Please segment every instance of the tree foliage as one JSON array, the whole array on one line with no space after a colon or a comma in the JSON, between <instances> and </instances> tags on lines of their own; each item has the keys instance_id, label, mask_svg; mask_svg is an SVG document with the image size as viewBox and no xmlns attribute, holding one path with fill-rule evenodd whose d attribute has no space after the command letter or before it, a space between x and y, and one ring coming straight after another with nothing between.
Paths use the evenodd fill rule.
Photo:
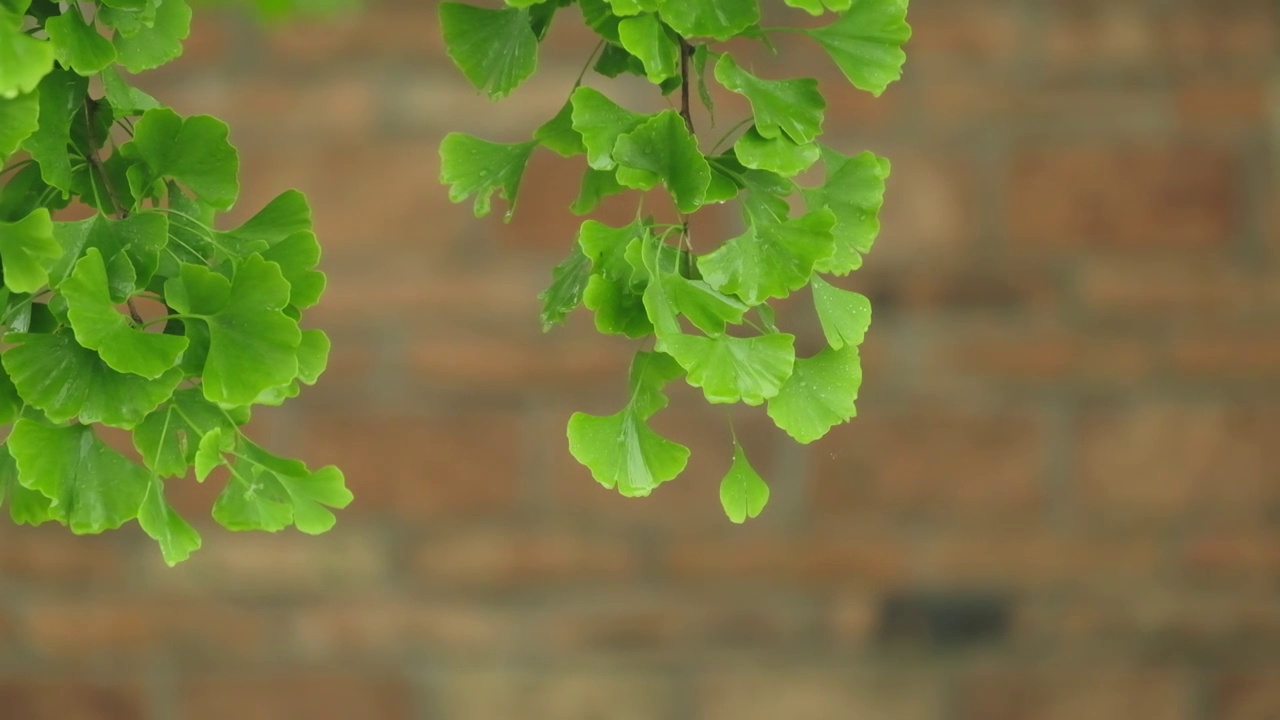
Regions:
<instances>
[{"instance_id":1,"label":"tree foliage","mask_svg":"<svg viewBox=\"0 0 1280 720\"><path fill-rule=\"evenodd\" d=\"M600 484L628 496L645 496L683 472L690 450L650 428L649 420L668 404L662 388L677 378L700 390L709 404L761 406L776 425L800 443L811 443L854 416L861 375L858 348L870 324L871 306L863 295L836 286L833 279L859 269L879 230L878 216L891 163L869 151L848 155L822 140L826 100L813 78L773 79L724 47L728 40L764 42L781 33L799 33L825 50L836 68L854 87L878 96L901 75L908 38L907 0L782 0L785 5L823 20L812 28L762 27L760 0L506 0L489 8L455 1L441 4L440 19L449 55L471 84L494 101L502 99L536 72L539 46L552 22L586 22L600 43L558 114L534 130L526 142L504 143L451 132L441 144L442 179L455 203L471 199L476 217L490 214L495 193L505 204L504 221L512 220L526 166L535 151L586 157L581 191L570 211L589 214L606 195L664 188L680 222L663 224L639 207L632 223L619 228L586 219L541 297L543 328L555 327L580 305L592 312L599 332L643 341L630 368L629 399L619 412L605 416L576 413L568 421L568 448ZM690 104L693 93L714 113L709 84L743 96L752 108L729 148L707 147L695 133ZM762 513L770 492L735 437L720 495L728 518L738 523ZM809 356L797 357L795 336L777 328L773 303L807 289L827 346ZM593 75L608 79L629 73L653 84L656 97L678 95L677 107L626 108L585 81ZM735 202L745 230L733 238L693 237L700 209Z\"/></svg>"},{"instance_id":2,"label":"tree foliage","mask_svg":"<svg viewBox=\"0 0 1280 720\"><path fill-rule=\"evenodd\" d=\"M17 524L61 523L75 533L99 533L136 520L171 565L185 559L202 544L198 531L165 500L168 483L204 481L215 468L225 467L227 480L211 511L214 521L231 530L326 532L352 497L336 467L311 470L303 462L277 457L243 432L255 405L280 405L322 375L330 342L320 330L304 329L305 310L319 301L326 284L306 198L286 190L237 228L218 219L238 201L240 160L225 124L207 115L184 117L130 84L130 77L179 57L192 20L188 0L103 0L68 4L44 0L0 0L0 163L7 163L0 172L0 320L4 333L0 364L0 421L11 428L0 450L0 498ZM128 431L133 451L108 443L104 427ZM294 3L263 1L265 12L288 9Z\"/></svg>"}]
</instances>

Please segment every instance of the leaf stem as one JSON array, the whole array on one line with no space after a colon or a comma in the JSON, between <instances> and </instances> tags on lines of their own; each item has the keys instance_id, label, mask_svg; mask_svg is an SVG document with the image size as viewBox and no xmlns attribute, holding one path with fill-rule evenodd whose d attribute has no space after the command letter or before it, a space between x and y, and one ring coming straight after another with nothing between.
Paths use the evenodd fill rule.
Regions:
<instances>
[{"instance_id":1,"label":"leaf stem","mask_svg":"<svg viewBox=\"0 0 1280 720\"><path fill-rule=\"evenodd\" d=\"M679 39L680 54L681 92L681 100L680 115L684 120L690 135L694 137L696 143L696 133L692 117L690 97L690 61L695 51L693 45L682 35ZM686 274L692 274L692 249L689 216L680 212L681 227L681 244L689 250L686 270Z\"/></svg>"},{"instance_id":2,"label":"leaf stem","mask_svg":"<svg viewBox=\"0 0 1280 720\"><path fill-rule=\"evenodd\" d=\"M714 144L708 154L714 154L725 142L729 137L742 128L753 121L753 119L749 117L740 121L731 128Z\"/></svg>"},{"instance_id":3,"label":"leaf stem","mask_svg":"<svg viewBox=\"0 0 1280 720\"><path fill-rule=\"evenodd\" d=\"M580 86L586 74L591 67L596 57L605 45L605 40L601 39L597 45L592 51L577 77L573 86L575 90Z\"/></svg>"}]
</instances>

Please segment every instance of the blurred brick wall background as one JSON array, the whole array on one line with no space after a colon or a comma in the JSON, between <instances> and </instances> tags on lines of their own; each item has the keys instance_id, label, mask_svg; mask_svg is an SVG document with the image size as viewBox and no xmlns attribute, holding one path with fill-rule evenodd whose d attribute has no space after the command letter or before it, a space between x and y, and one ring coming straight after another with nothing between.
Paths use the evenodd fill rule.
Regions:
<instances>
[{"instance_id":1,"label":"blurred brick wall background","mask_svg":"<svg viewBox=\"0 0 1280 720\"><path fill-rule=\"evenodd\" d=\"M438 185L437 141L450 129L515 140L558 110L590 46L572 11L544 49L541 74L499 107L478 98L443 55L432 1L385 0L356 18L262 29L233 15L199 14L186 57L145 84L184 113L210 112L230 121L245 171L241 218L289 186L307 191L314 205L332 290L313 318L336 342L330 370L318 388L257 424L266 441L315 463L340 463L358 499L323 538L205 533L205 549L174 571L136 530L92 538L0 525L0 718L7 720L1034 720L1269 720L1280 714L1280 8L1273 0L1022 1L915 0L906 79L877 101L846 87L814 47L786 42L780 59L757 58L763 76L820 75L830 98L828 140L848 153L871 148L895 163L879 243L847 285L871 295L875 309L858 420L808 449L796 446L750 412L738 416L775 497L763 517L741 529L722 519L716 485L730 454L722 415L680 391L662 423L695 451L688 474L645 501L627 501L599 488L566 454L563 423L574 408L605 412L620 402L631 343L594 337L585 314L554 335L539 333L535 296L573 239L577 164L541 153L531 167L514 224L475 220ZM216 486L171 490L191 518L206 518ZM722 97L722 131L746 108ZM620 97L639 108L652 99L633 84ZM730 228L726 219L706 218L701 237Z\"/></svg>"}]
</instances>

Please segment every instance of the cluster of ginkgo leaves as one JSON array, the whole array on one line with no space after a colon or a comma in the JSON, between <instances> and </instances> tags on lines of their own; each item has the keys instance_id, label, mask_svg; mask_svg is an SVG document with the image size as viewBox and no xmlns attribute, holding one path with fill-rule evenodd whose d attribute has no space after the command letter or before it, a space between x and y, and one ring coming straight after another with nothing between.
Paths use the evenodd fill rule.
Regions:
<instances>
[{"instance_id":1,"label":"cluster of ginkgo leaves","mask_svg":"<svg viewBox=\"0 0 1280 720\"><path fill-rule=\"evenodd\" d=\"M337 467L309 470L302 462L273 455L242 433L253 405L278 405L316 381L326 366L330 341L321 331L300 328L303 311L317 303L326 286L308 204L298 191L285 191L237 228L218 229L217 215L230 209L238 197L239 160L225 124L209 116L184 117L128 83L127 76L157 67L179 56L192 19L187 0L104 0L66 4L47 0L0 0L0 322L4 332L0 354L0 423L10 429L0 451L0 498L17 524L61 523L77 534L115 529L134 519L158 544L170 565L185 559L201 545L199 533L165 501L166 480L205 480L217 468L226 467L226 482L211 511L214 521L232 530L325 532L336 520L329 507L344 508L352 498ZM130 432L133 452L123 453L103 439L102 426Z\"/></svg>"},{"instance_id":2,"label":"cluster of ginkgo leaves","mask_svg":"<svg viewBox=\"0 0 1280 720\"><path fill-rule=\"evenodd\" d=\"M588 68L607 79L629 74L647 79L664 96L680 91L680 105L646 112L625 108L578 79L561 110L523 142L503 143L452 132L441 143L442 177L455 203L474 197L474 215L487 215L495 192L508 203L504 219L510 221L527 163L539 146L564 157L586 155L586 168L572 213L588 215L609 195L665 187L682 221L662 224L640 212L623 228L588 220L541 298L543 327L551 328L581 304L592 312L599 332L652 341L635 355L630 371L629 400L619 412L605 417L576 412L568 422L569 449L601 484L626 496L644 496L684 471L690 450L652 430L647 421L667 404L664 386L679 378L702 390L708 403L765 406L772 421L800 443L810 443L853 417L861 375L858 347L871 322L868 298L837 286L823 276L844 276L859 268L877 234L889 162L867 151L850 156L821 142L826 102L815 79L765 79L720 45L737 37L764 42L778 33L799 33L821 46L852 85L877 96L901 75L908 38L907 0L780 0L787 6L827 20L811 28L763 27L759 0L509 0L491 9L452 1L441 4L440 16L448 53L473 85L497 101L535 73L539 46L552 23L572 6L600 40ZM727 150L702 149L689 113L690 85L712 113L711 82L746 98L753 112ZM762 512L770 492L735 438L733 461L719 488L726 514L737 523ZM796 357L795 336L778 329L771 303L807 287L827 345L811 357ZM707 205L738 202L746 231L700 254L693 251L687 218ZM795 178L818 167L823 181L804 185Z\"/></svg>"}]
</instances>

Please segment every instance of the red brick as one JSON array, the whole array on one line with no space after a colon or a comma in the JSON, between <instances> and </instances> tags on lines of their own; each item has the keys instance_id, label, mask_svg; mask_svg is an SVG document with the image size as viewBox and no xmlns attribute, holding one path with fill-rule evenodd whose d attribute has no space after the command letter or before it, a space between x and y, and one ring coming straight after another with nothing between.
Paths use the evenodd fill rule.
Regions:
<instances>
[{"instance_id":1,"label":"red brick","mask_svg":"<svg viewBox=\"0 0 1280 720\"><path fill-rule=\"evenodd\" d=\"M444 51L443 39L438 29L437 2L382 2L365 6L358 12L341 14L337 16L305 19L294 18L267 28L262 34L263 61L273 67L286 67L294 65L310 69L329 63L377 63L400 62L415 65L448 63Z\"/></svg>"},{"instance_id":2,"label":"red brick","mask_svg":"<svg viewBox=\"0 0 1280 720\"><path fill-rule=\"evenodd\" d=\"M1035 324L977 322L964 325L953 324L948 342L931 355L934 361L928 371L929 376L945 378L951 372L957 374L960 380L1023 384L1076 383L1085 385L1126 386L1151 378L1156 366L1156 351L1151 342L1125 334L1100 332L1096 330L1080 332L1057 325L1040 322Z\"/></svg>"},{"instance_id":3,"label":"red brick","mask_svg":"<svg viewBox=\"0 0 1280 720\"><path fill-rule=\"evenodd\" d=\"M819 669L789 668L782 671L744 671L711 675L701 684L699 720L761 720L785 717L791 720L830 720L834 718L892 718L896 720L933 720L941 715L945 689L941 678L915 673L892 672L887 670L842 672Z\"/></svg>"},{"instance_id":4,"label":"red brick","mask_svg":"<svg viewBox=\"0 0 1280 720\"><path fill-rule=\"evenodd\" d=\"M879 624L880 603L876 594L865 591L847 591L837 594L830 604L823 618L830 632L829 637L841 645L857 647L866 647L874 640Z\"/></svg>"},{"instance_id":5,"label":"red brick","mask_svg":"<svg viewBox=\"0 0 1280 720\"><path fill-rule=\"evenodd\" d=\"M1280 716L1280 671L1272 670L1261 670L1256 672L1233 673L1221 679L1216 686L1217 713L1215 717L1219 720L1266 720Z\"/></svg>"},{"instance_id":6,"label":"red brick","mask_svg":"<svg viewBox=\"0 0 1280 720\"><path fill-rule=\"evenodd\" d=\"M1280 614L1275 611L1274 595L1264 587L1223 592L1221 584L1191 589L1182 581L1137 588L1130 586L1100 587L1084 592L1071 592L1055 600L1043 595L1020 603L1017 621L1018 632L1040 647L1053 647L1061 657L1102 651L1112 656L1139 654L1172 660L1191 659L1205 664L1227 659L1247 663L1251 658L1266 657L1280 640Z\"/></svg>"},{"instance_id":7,"label":"red brick","mask_svg":"<svg viewBox=\"0 0 1280 720\"><path fill-rule=\"evenodd\" d=\"M974 179L978 167L972 158L945 153L923 153L917 149L877 147L874 152L888 158L893 166L886 184L885 203L880 215L881 232L866 262L880 268L915 264L923 256L929 256L934 266L970 259L981 205L981 197Z\"/></svg>"},{"instance_id":8,"label":"red brick","mask_svg":"<svg viewBox=\"0 0 1280 720\"><path fill-rule=\"evenodd\" d=\"M204 545L190 560L174 568L165 567L156 554L143 560L144 576L152 588L197 596L221 594L249 597L329 594L375 586L387 581L391 574L393 561L388 540L380 529L361 524L353 517L343 517L341 510L336 528L321 536L310 536L292 531L277 534L255 533L231 533L219 528L206 533Z\"/></svg>"},{"instance_id":9,"label":"red brick","mask_svg":"<svg viewBox=\"0 0 1280 720\"><path fill-rule=\"evenodd\" d=\"M550 671L543 674L501 669L481 669L448 673L438 683L438 704L444 718L520 718L524 720L594 720L606 714L610 720L643 720L670 716L675 700L671 681L660 674L644 671L611 672L607 669Z\"/></svg>"},{"instance_id":10,"label":"red brick","mask_svg":"<svg viewBox=\"0 0 1280 720\"><path fill-rule=\"evenodd\" d=\"M1115 322L1130 326L1168 325L1183 328L1194 325L1218 325L1280 310L1280 286L1265 268L1236 268L1221 258L1202 258L1192 262L1179 258L1143 256L1128 258L1093 258L1078 269L1076 286L1091 323Z\"/></svg>"},{"instance_id":11,"label":"red brick","mask_svg":"<svg viewBox=\"0 0 1280 720\"><path fill-rule=\"evenodd\" d=\"M1043 503L1043 486L1045 429L1043 421L1027 409L1005 408L986 413L917 407L901 413L885 408L875 413L866 413L852 424L834 429L826 438L812 445L811 456L815 474L812 499L813 511L823 517L927 518L936 523L976 517L999 522L1033 522Z\"/></svg>"},{"instance_id":12,"label":"red brick","mask_svg":"<svg viewBox=\"0 0 1280 720\"><path fill-rule=\"evenodd\" d=\"M1192 580L1207 583L1236 585L1241 583L1271 585L1280 574L1280 532L1260 529L1226 528L1202 530L1187 540L1181 557L1186 572ZM1280 609L1276 613L1280 619Z\"/></svg>"},{"instance_id":13,"label":"red brick","mask_svg":"<svg viewBox=\"0 0 1280 720\"><path fill-rule=\"evenodd\" d=\"M1192 694L1183 675L1172 671L1101 668L1055 667L1041 671L1004 669L979 671L972 674L961 691L961 719L966 720L1072 720L1088 717L1092 720L1130 720L1137 717L1188 720L1193 717L1190 702Z\"/></svg>"},{"instance_id":14,"label":"red brick","mask_svg":"<svg viewBox=\"0 0 1280 720\"><path fill-rule=\"evenodd\" d=\"M0 516L0 577L4 577L4 584L54 590L80 590L117 584L122 574L123 559L116 538L112 536L73 536L65 527L55 524L33 527L11 525L6 506Z\"/></svg>"},{"instance_id":15,"label":"red brick","mask_svg":"<svg viewBox=\"0 0 1280 720\"><path fill-rule=\"evenodd\" d=\"M1214 379L1231 380L1270 380L1280 376L1280 335L1269 326L1264 328L1243 328L1236 330L1218 330L1198 335L1183 332L1178 334L1173 342L1171 361L1172 368L1182 379L1191 382Z\"/></svg>"},{"instance_id":16,"label":"red brick","mask_svg":"<svg viewBox=\"0 0 1280 720\"><path fill-rule=\"evenodd\" d=\"M1264 513L1280 499L1280 491L1274 483L1275 451L1269 442L1277 422L1276 409L1263 406L1207 404L1203 405L1152 403L1144 405L1093 407L1081 416L1076 460L1079 501L1089 512L1119 520L1158 521L1212 514L1243 517Z\"/></svg>"},{"instance_id":17,"label":"red brick","mask_svg":"<svg viewBox=\"0 0 1280 720\"><path fill-rule=\"evenodd\" d=\"M160 652L176 652L186 659L242 661L267 657L273 652L272 618L245 606L157 595L144 598L45 599L27 606L23 629L27 643L39 657L71 667L98 662L140 662Z\"/></svg>"},{"instance_id":18,"label":"red brick","mask_svg":"<svg viewBox=\"0 0 1280 720\"><path fill-rule=\"evenodd\" d=\"M1139 7L1091 0L1067 5L1055 5L1049 12L1046 41L1040 46L1047 58L1049 67L1056 70L1105 67L1126 69L1143 68L1160 57L1159 52L1162 44L1158 26L1152 22L1149 14Z\"/></svg>"},{"instance_id":19,"label":"red brick","mask_svg":"<svg viewBox=\"0 0 1280 720\"><path fill-rule=\"evenodd\" d=\"M459 657L474 653L498 651L516 642L517 627L512 613L505 609L472 603L449 603L389 595L337 601L314 605L300 605L290 612L287 625L288 642L294 654L307 663L344 663L402 659L428 653Z\"/></svg>"},{"instance_id":20,"label":"red brick","mask_svg":"<svg viewBox=\"0 0 1280 720\"><path fill-rule=\"evenodd\" d=\"M60 678L27 678L17 676L0 679L0 705L8 717L31 720L146 720L153 717L139 683L105 684L71 676Z\"/></svg>"},{"instance_id":21,"label":"red brick","mask_svg":"<svg viewBox=\"0 0 1280 720\"><path fill-rule=\"evenodd\" d=\"M913 29L912 39L906 47L908 58L907 71L945 69L1004 66L1017 57L1029 30L1025 12L1019 4L1010 0L972 0L964 5L935 5L923 4L911 7L908 19Z\"/></svg>"},{"instance_id":22,"label":"red brick","mask_svg":"<svg viewBox=\"0 0 1280 720\"><path fill-rule=\"evenodd\" d=\"M1186 126L1211 131L1229 127L1254 127L1266 124L1270 108L1269 89L1264 80L1242 80L1217 78L1212 81L1189 81L1179 89L1176 98L1176 108L1179 120Z\"/></svg>"},{"instance_id":23,"label":"red brick","mask_svg":"<svg viewBox=\"0 0 1280 720\"><path fill-rule=\"evenodd\" d=\"M361 417L327 414L317 408L301 413L295 452L317 466L331 463L343 468L355 499L345 515L374 514L412 518L509 513L520 499L522 474L519 459L523 434L520 415L512 412L467 411L426 416L381 414Z\"/></svg>"},{"instance_id":24,"label":"red brick","mask_svg":"<svg viewBox=\"0 0 1280 720\"><path fill-rule=\"evenodd\" d=\"M666 555L667 568L673 579L702 584L741 583L771 585L776 583L795 584L808 587L834 585L865 587L883 587L901 582L908 577L911 549L906 539L883 531L871 531L860 528L846 528L843 532L827 531L808 533L799 537L769 535L749 528L741 528L722 538L693 538L672 543Z\"/></svg>"},{"instance_id":25,"label":"red brick","mask_svg":"<svg viewBox=\"0 0 1280 720\"><path fill-rule=\"evenodd\" d=\"M1130 146L1080 145L1071 147L1033 149L1024 147L1015 157L1006 182L1009 233L1012 246L1020 252L1040 247L1070 250L1105 248L1153 251L1219 247L1232 238L1236 200L1235 160L1224 150L1201 146Z\"/></svg>"},{"instance_id":26,"label":"red brick","mask_svg":"<svg viewBox=\"0 0 1280 720\"><path fill-rule=\"evenodd\" d=\"M637 543L632 538L554 530L521 530L509 526L491 527L472 525L457 531L430 535L419 540L411 551L411 566L423 583L457 589L513 591L525 588L555 586L570 583L591 583L604 584L632 577L638 572L641 560Z\"/></svg>"},{"instance_id":27,"label":"red brick","mask_svg":"<svg viewBox=\"0 0 1280 720\"><path fill-rule=\"evenodd\" d=\"M1275 48L1280 41L1280 18L1275 5L1267 0L1234 0L1230 2L1214 2L1210 0L1196 0L1183 4L1171 12L1161 28L1164 50L1172 66L1179 68L1205 67L1254 70L1263 75L1266 61L1274 57Z\"/></svg>"},{"instance_id":28,"label":"red brick","mask_svg":"<svg viewBox=\"0 0 1280 720\"><path fill-rule=\"evenodd\" d=\"M626 590L613 593L586 594L548 606L538 618L537 645L557 654L619 655L658 659L708 648L730 652L760 651L773 652L802 646L810 629L807 599L784 595L780 596L721 597L700 593L666 592L655 594Z\"/></svg>"},{"instance_id":29,"label":"red brick","mask_svg":"<svg viewBox=\"0 0 1280 720\"><path fill-rule=\"evenodd\" d=\"M408 720L417 717L412 689L403 678L391 676L369 676L347 672L284 672L279 673L243 675L215 674L181 680L179 687L182 717L192 720L224 720L232 717L247 720L302 720L306 718L367 718L371 720Z\"/></svg>"},{"instance_id":30,"label":"red brick","mask_svg":"<svg viewBox=\"0 0 1280 720\"><path fill-rule=\"evenodd\" d=\"M934 583L1044 591L1073 587L1114 584L1131 585L1159 577L1162 572L1163 549L1157 540L1144 536L1058 533L1038 529L1022 531L966 531L936 532L921 543L919 577Z\"/></svg>"}]
</instances>

